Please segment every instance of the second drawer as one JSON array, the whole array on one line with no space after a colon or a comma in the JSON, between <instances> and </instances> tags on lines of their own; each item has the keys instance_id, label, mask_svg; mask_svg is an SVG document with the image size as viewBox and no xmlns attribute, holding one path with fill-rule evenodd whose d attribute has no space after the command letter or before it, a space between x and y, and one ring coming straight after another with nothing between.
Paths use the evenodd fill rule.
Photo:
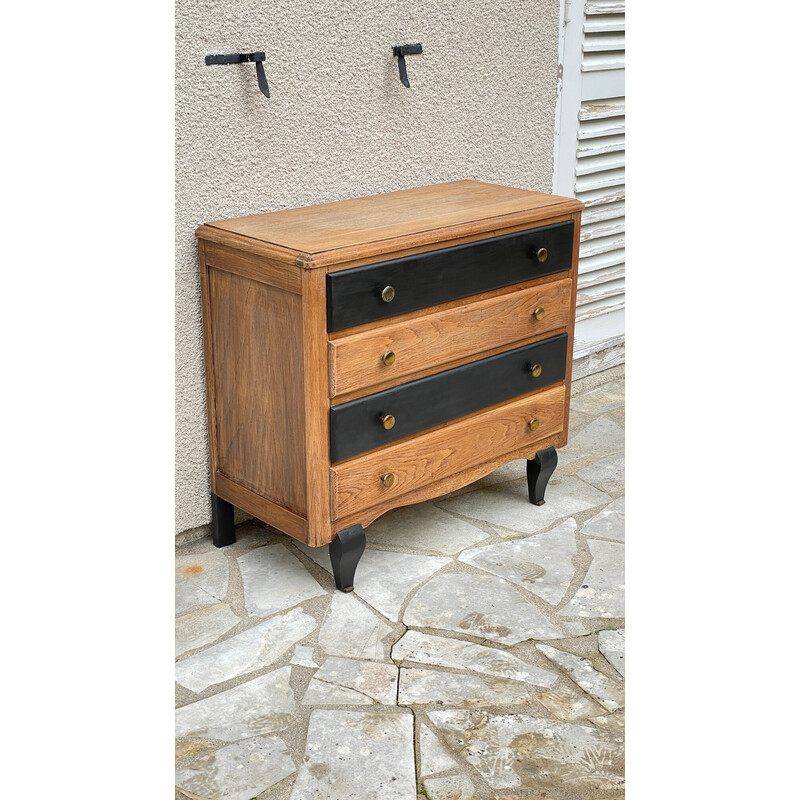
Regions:
<instances>
[{"instance_id":1,"label":"second drawer","mask_svg":"<svg viewBox=\"0 0 800 800\"><path fill-rule=\"evenodd\" d=\"M568 279L531 287L425 315L411 320L383 325L377 329L342 337L329 343L330 378L330 393L333 397L384 382L392 381L435 366L561 328L565 328L569 323L571 283Z\"/></svg>"},{"instance_id":2,"label":"second drawer","mask_svg":"<svg viewBox=\"0 0 800 800\"><path fill-rule=\"evenodd\" d=\"M538 342L520 347L333 407L330 411L330 446L331 464L516 397L524 395L563 380L566 373L568 334L561 334Z\"/></svg>"}]
</instances>

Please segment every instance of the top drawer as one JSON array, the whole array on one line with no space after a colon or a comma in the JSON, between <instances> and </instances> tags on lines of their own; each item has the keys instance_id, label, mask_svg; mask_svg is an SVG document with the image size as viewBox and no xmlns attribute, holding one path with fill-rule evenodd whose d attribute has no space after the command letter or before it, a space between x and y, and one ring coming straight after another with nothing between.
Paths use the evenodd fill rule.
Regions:
<instances>
[{"instance_id":1,"label":"top drawer","mask_svg":"<svg viewBox=\"0 0 800 800\"><path fill-rule=\"evenodd\" d=\"M452 300L571 269L574 222L569 221L371 265L327 274L327 301L328 331L332 332L405 313Z\"/></svg>"}]
</instances>

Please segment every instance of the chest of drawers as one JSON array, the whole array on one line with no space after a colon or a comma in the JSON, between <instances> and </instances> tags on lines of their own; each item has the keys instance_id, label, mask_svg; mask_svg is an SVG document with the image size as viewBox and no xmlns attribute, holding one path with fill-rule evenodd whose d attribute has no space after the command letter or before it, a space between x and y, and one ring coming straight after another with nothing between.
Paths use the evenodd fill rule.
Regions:
<instances>
[{"instance_id":1,"label":"chest of drawers","mask_svg":"<svg viewBox=\"0 0 800 800\"><path fill-rule=\"evenodd\" d=\"M573 199L472 181L457 182L203 224L198 230L207 397L213 539L218 547L234 541L233 505L310 546L329 545L337 588L350 591L366 539L363 528L392 508L429 499L468 484L512 459L527 458L530 501L539 505L567 436L581 203Z\"/></svg>"}]
</instances>

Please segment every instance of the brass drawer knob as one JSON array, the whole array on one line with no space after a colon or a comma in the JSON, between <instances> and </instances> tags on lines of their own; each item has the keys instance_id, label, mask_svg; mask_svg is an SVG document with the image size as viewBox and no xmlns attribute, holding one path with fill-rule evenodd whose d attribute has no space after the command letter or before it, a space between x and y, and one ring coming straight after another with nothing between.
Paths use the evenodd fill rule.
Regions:
<instances>
[{"instance_id":1,"label":"brass drawer knob","mask_svg":"<svg viewBox=\"0 0 800 800\"><path fill-rule=\"evenodd\" d=\"M535 431L540 425L540 421L536 418L532 418L528 423L528 427L531 431Z\"/></svg>"},{"instance_id":2,"label":"brass drawer knob","mask_svg":"<svg viewBox=\"0 0 800 800\"><path fill-rule=\"evenodd\" d=\"M390 302L394 299L395 295L395 291L394 287L390 286L386 286L381 292L381 299L386 303Z\"/></svg>"},{"instance_id":3,"label":"brass drawer knob","mask_svg":"<svg viewBox=\"0 0 800 800\"><path fill-rule=\"evenodd\" d=\"M389 414L380 416L380 420L384 429L389 430L394 427L395 423L395 419L393 415Z\"/></svg>"},{"instance_id":4,"label":"brass drawer knob","mask_svg":"<svg viewBox=\"0 0 800 800\"><path fill-rule=\"evenodd\" d=\"M396 356L394 352L390 350L383 354L382 360L385 365L390 366L395 362Z\"/></svg>"},{"instance_id":5,"label":"brass drawer knob","mask_svg":"<svg viewBox=\"0 0 800 800\"><path fill-rule=\"evenodd\" d=\"M530 371L531 375L535 378L539 377L542 373L542 366L539 364L535 364L530 366Z\"/></svg>"},{"instance_id":6,"label":"brass drawer knob","mask_svg":"<svg viewBox=\"0 0 800 800\"><path fill-rule=\"evenodd\" d=\"M548 252L546 248L541 248L536 251L536 256L537 260L541 263L545 262L548 256Z\"/></svg>"},{"instance_id":7,"label":"brass drawer knob","mask_svg":"<svg viewBox=\"0 0 800 800\"><path fill-rule=\"evenodd\" d=\"M387 473L381 477L381 482L385 487L389 488L393 486L395 482L395 475L392 473Z\"/></svg>"},{"instance_id":8,"label":"brass drawer knob","mask_svg":"<svg viewBox=\"0 0 800 800\"><path fill-rule=\"evenodd\" d=\"M538 307L532 312L532 316L538 321L541 321L545 315L545 311L543 307Z\"/></svg>"}]
</instances>

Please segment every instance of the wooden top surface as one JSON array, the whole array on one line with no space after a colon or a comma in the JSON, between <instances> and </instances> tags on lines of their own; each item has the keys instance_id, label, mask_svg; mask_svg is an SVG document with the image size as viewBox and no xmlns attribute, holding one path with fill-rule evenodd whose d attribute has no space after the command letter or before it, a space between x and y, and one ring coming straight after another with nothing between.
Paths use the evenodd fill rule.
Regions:
<instances>
[{"instance_id":1,"label":"wooden top surface","mask_svg":"<svg viewBox=\"0 0 800 800\"><path fill-rule=\"evenodd\" d=\"M464 180L311 206L208 223L197 229L198 237L235 245L235 238L246 237L246 249L261 250L273 257L308 269L393 251L406 247L446 240L571 213L582 209L584 205L577 200L543 193L468 180Z\"/></svg>"}]
</instances>

